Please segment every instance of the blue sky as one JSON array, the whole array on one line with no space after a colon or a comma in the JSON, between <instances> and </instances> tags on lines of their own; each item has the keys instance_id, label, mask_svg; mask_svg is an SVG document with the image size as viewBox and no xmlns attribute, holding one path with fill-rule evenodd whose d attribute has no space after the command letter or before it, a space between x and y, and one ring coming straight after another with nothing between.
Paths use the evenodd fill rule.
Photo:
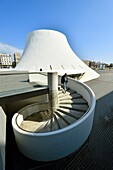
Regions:
<instances>
[{"instance_id":1,"label":"blue sky","mask_svg":"<svg viewBox=\"0 0 113 170\"><path fill-rule=\"evenodd\" d=\"M113 63L113 0L0 0L0 42L13 46L20 49L24 49L27 34L32 31L38 29L52 29L57 30L65 34L71 47L76 54L82 59L88 59L96 61L104 62L109 63Z\"/></svg>"}]
</instances>

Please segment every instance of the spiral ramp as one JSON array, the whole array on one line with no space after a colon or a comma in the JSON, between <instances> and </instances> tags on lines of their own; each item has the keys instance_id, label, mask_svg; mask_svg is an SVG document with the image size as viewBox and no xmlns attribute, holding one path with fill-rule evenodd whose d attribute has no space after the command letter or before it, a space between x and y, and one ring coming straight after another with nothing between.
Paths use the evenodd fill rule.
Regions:
<instances>
[{"instance_id":1,"label":"spiral ramp","mask_svg":"<svg viewBox=\"0 0 113 170\"><path fill-rule=\"evenodd\" d=\"M83 97L83 96L79 94L75 91L70 89L65 93L64 94L62 88L59 92L58 90L58 104L57 108L55 112L54 111L50 117L47 110L48 104L43 106L41 111L33 114L25 118L20 125L20 127L24 130L38 133L49 132L61 129L75 122L79 119L81 119L83 115L87 112L89 107L87 102Z\"/></svg>"}]
</instances>

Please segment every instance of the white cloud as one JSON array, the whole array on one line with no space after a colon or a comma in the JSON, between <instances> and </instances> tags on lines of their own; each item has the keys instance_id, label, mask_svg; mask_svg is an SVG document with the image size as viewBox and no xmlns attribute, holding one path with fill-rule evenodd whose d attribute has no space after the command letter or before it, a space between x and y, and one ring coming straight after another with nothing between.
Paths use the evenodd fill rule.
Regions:
<instances>
[{"instance_id":1,"label":"white cloud","mask_svg":"<svg viewBox=\"0 0 113 170\"><path fill-rule=\"evenodd\" d=\"M12 62L14 58L14 53L17 52L19 52L21 55L23 51L22 49L19 49L15 47L11 46L7 44L4 44L0 42L0 53L6 53L11 55L12 57Z\"/></svg>"}]
</instances>

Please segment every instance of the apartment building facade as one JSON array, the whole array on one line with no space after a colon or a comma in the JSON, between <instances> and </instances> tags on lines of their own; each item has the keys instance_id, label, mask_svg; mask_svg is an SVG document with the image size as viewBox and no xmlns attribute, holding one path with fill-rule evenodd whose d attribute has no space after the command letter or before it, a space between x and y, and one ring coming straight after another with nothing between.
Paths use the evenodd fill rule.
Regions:
<instances>
[{"instance_id":1,"label":"apartment building facade","mask_svg":"<svg viewBox=\"0 0 113 170\"><path fill-rule=\"evenodd\" d=\"M0 53L0 68L8 68L12 67L12 59L10 54L2 53Z\"/></svg>"},{"instance_id":2,"label":"apartment building facade","mask_svg":"<svg viewBox=\"0 0 113 170\"><path fill-rule=\"evenodd\" d=\"M16 66L20 60L20 55L21 57L20 53L14 53L14 61Z\"/></svg>"}]
</instances>

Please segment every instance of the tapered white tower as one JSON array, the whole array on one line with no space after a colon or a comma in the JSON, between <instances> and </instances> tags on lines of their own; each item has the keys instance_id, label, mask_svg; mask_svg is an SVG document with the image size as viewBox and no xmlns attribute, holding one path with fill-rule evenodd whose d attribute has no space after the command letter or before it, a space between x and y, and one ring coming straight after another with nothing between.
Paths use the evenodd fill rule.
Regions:
<instances>
[{"instance_id":1,"label":"tapered white tower","mask_svg":"<svg viewBox=\"0 0 113 170\"><path fill-rule=\"evenodd\" d=\"M57 71L60 76L66 72L68 74L73 74L84 73L84 74L80 80L82 82L97 78L100 75L90 68L83 62L82 62L72 50L69 45L65 35L57 31L49 30L37 30L28 34L25 48L22 56L20 61L16 67L16 70L38 71L40 71L40 70L49 72L47 71L53 70Z\"/></svg>"}]
</instances>

